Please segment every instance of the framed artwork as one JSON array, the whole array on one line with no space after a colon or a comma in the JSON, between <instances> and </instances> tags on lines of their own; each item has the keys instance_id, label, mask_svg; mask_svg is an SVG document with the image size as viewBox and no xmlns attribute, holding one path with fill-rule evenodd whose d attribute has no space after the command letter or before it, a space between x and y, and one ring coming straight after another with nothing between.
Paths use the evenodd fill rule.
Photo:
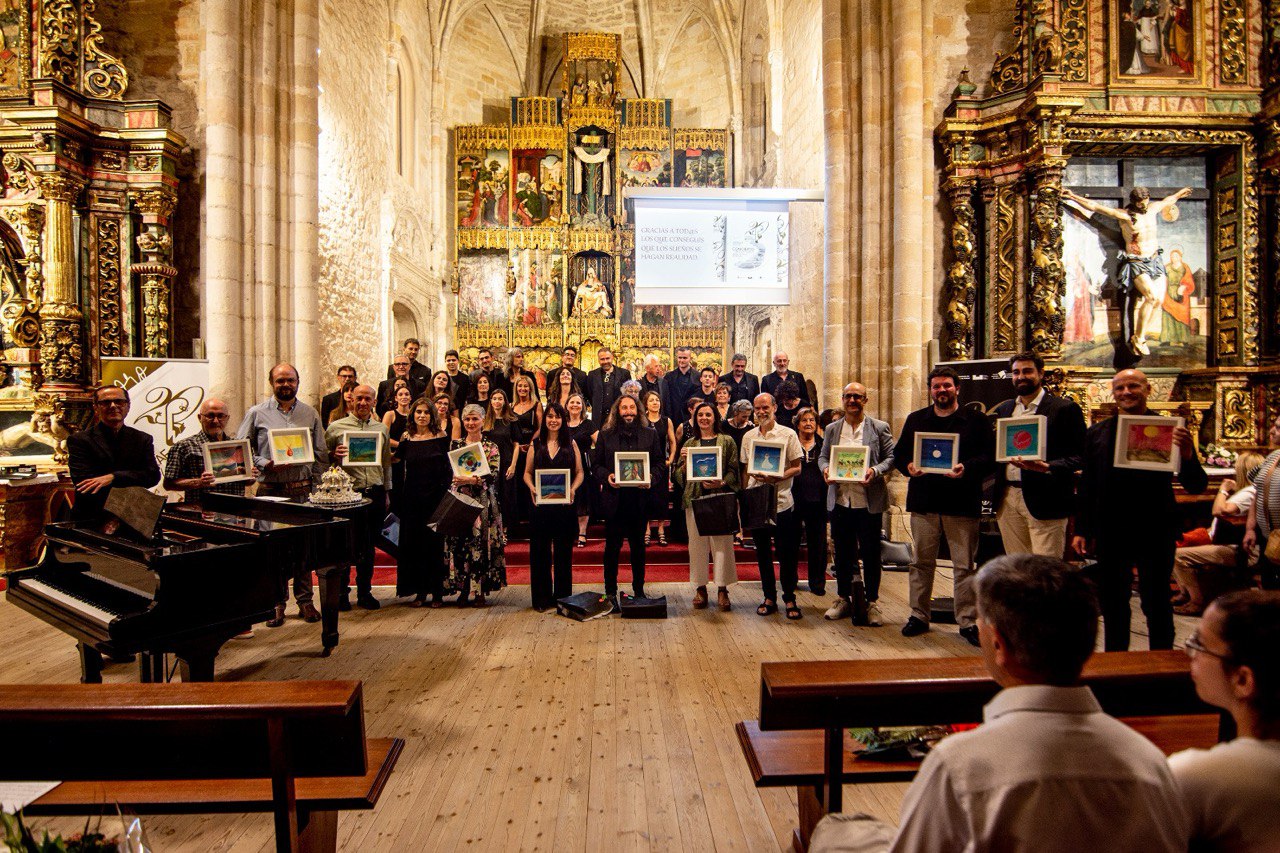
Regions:
<instances>
[{"instance_id":1,"label":"framed artwork","mask_svg":"<svg viewBox=\"0 0 1280 853\"><path fill-rule=\"evenodd\" d=\"M1118 415L1115 450L1113 461L1114 467L1153 471L1177 472L1180 466L1180 451L1174 440L1174 430L1184 426L1184 419L1179 417L1123 415Z\"/></svg>"},{"instance_id":2,"label":"framed artwork","mask_svg":"<svg viewBox=\"0 0 1280 853\"><path fill-rule=\"evenodd\" d=\"M636 451L638 452L616 452L615 457L615 467L614 474L615 484L619 487L649 487L651 479L649 453Z\"/></svg>"},{"instance_id":3,"label":"framed artwork","mask_svg":"<svg viewBox=\"0 0 1280 853\"><path fill-rule=\"evenodd\" d=\"M723 479L720 449L717 445L709 447L689 447L686 451L686 479L690 482L702 482Z\"/></svg>"},{"instance_id":4,"label":"framed artwork","mask_svg":"<svg viewBox=\"0 0 1280 853\"><path fill-rule=\"evenodd\" d=\"M787 444L786 440L774 440L758 439L754 441L748 461L747 474L755 475L781 476L785 468L785 461L784 456Z\"/></svg>"},{"instance_id":5,"label":"framed artwork","mask_svg":"<svg viewBox=\"0 0 1280 853\"><path fill-rule=\"evenodd\" d=\"M959 460L959 433L916 432L914 439L914 461L916 468L925 473L942 474L950 473Z\"/></svg>"},{"instance_id":6,"label":"framed artwork","mask_svg":"<svg viewBox=\"0 0 1280 853\"><path fill-rule=\"evenodd\" d=\"M305 428L268 429L268 435L272 462L276 465L312 464L315 460L311 431Z\"/></svg>"},{"instance_id":7,"label":"framed artwork","mask_svg":"<svg viewBox=\"0 0 1280 853\"><path fill-rule=\"evenodd\" d=\"M344 467L382 467L382 432L374 430L367 431L348 431L343 434L343 441L348 449L347 456L344 462Z\"/></svg>"},{"instance_id":8,"label":"framed artwork","mask_svg":"<svg viewBox=\"0 0 1280 853\"><path fill-rule=\"evenodd\" d=\"M866 481L869 457L869 448L865 445L838 445L833 447L831 451L828 472L828 477L831 482L856 483L862 483Z\"/></svg>"},{"instance_id":9,"label":"framed artwork","mask_svg":"<svg viewBox=\"0 0 1280 853\"><path fill-rule=\"evenodd\" d=\"M251 473L253 456L250 443L247 439L215 442L208 442L203 446L204 470L213 473L215 482L219 484L243 481L252 479Z\"/></svg>"},{"instance_id":10,"label":"framed artwork","mask_svg":"<svg viewBox=\"0 0 1280 853\"><path fill-rule=\"evenodd\" d=\"M573 503L569 493L571 481L570 477L571 473L569 469L543 469L535 471L535 504L540 505L565 505Z\"/></svg>"},{"instance_id":11,"label":"framed artwork","mask_svg":"<svg viewBox=\"0 0 1280 853\"><path fill-rule=\"evenodd\" d=\"M1202 0L1108 0L1111 29L1111 74L1113 81L1133 85L1169 85L1178 81L1193 85L1203 83L1206 68L1203 32L1208 28L1204 18Z\"/></svg>"},{"instance_id":12,"label":"framed artwork","mask_svg":"<svg viewBox=\"0 0 1280 853\"><path fill-rule=\"evenodd\" d=\"M1011 462L1016 460L1033 461L1045 461L1046 448L1047 418L1041 415L1030 416L1003 418L996 420L996 461L1001 462Z\"/></svg>"},{"instance_id":13,"label":"framed artwork","mask_svg":"<svg viewBox=\"0 0 1280 853\"><path fill-rule=\"evenodd\" d=\"M455 477L483 477L488 476L492 473L481 443L472 443L449 452L449 461Z\"/></svg>"}]
</instances>

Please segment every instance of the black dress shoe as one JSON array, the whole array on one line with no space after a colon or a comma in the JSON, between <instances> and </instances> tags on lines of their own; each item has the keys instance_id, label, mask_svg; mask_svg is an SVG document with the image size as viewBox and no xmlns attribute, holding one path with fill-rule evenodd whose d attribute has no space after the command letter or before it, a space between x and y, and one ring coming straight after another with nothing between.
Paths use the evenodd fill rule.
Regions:
<instances>
[{"instance_id":1,"label":"black dress shoe","mask_svg":"<svg viewBox=\"0 0 1280 853\"><path fill-rule=\"evenodd\" d=\"M363 609L372 610L380 609L380 602L369 593L357 595L357 605Z\"/></svg>"},{"instance_id":2,"label":"black dress shoe","mask_svg":"<svg viewBox=\"0 0 1280 853\"><path fill-rule=\"evenodd\" d=\"M285 607L282 603L275 606L274 617L265 623L267 628L277 628L283 626L285 619Z\"/></svg>"},{"instance_id":3,"label":"black dress shoe","mask_svg":"<svg viewBox=\"0 0 1280 853\"><path fill-rule=\"evenodd\" d=\"M344 596L340 598L338 605L338 611L345 612L352 610L352 605L349 596Z\"/></svg>"},{"instance_id":4,"label":"black dress shoe","mask_svg":"<svg viewBox=\"0 0 1280 853\"><path fill-rule=\"evenodd\" d=\"M305 623L314 623L320 621L321 617L314 605L309 602L300 606L300 614Z\"/></svg>"},{"instance_id":5,"label":"black dress shoe","mask_svg":"<svg viewBox=\"0 0 1280 853\"><path fill-rule=\"evenodd\" d=\"M975 647L980 647L979 628L975 625L959 628L959 634L970 644Z\"/></svg>"},{"instance_id":6,"label":"black dress shoe","mask_svg":"<svg viewBox=\"0 0 1280 853\"><path fill-rule=\"evenodd\" d=\"M930 630L929 624L913 616L910 617L901 630L902 635L908 637L912 637L920 635Z\"/></svg>"}]
</instances>

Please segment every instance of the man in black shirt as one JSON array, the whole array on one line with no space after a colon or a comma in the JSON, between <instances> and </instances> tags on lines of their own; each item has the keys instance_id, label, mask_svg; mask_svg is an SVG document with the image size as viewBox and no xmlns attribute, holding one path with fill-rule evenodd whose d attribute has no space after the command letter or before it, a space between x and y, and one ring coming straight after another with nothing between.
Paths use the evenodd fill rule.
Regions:
<instances>
[{"instance_id":1,"label":"man in black shirt","mask_svg":"<svg viewBox=\"0 0 1280 853\"><path fill-rule=\"evenodd\" d=\"M679 346L675 351L676 368L667 372L661 379L662 412L673 421L687 417L686 404L689 397L694 395L699 384L697 371L693 370L692 351L688 346Z\"/></svg>"},{"instance_id":2,"label":"man in black shirt","mask_svg":"<svg viewBox=\"0 0 1280 853\"><path fill-rule=\"evenodd\" d=\"M979 646L973 581L981 505L983 480L989 469L993 446L992 428L983 410L958 405L958 374L950 367L937 367L928 375L932 405L909 414L895 448L895 469L910 477L906 508L911 514L911 529L917 556L910 568L909 599L913 614L901 630L904 636L916 636L929 630L933 584L940 538L945 535L953 565L955 612L961 635L972 645ZM917 433L954 433L959 435L959 450L952 469L945 473L927 473L915 464L915 441Z\"/></svg>"},{"instance_id":3,"label":"man in black shirt","mask_svg":"<svg viewBox=\"0 0 1280 853\"><path fill-rule=\"evenodd\" d=\"M357 371L352 365L343 365L337 370L338 384L338 390L322 396L320 414L322 424L327 424L331 412L342 402L342 390L347 381L357 381Z\"/></svg>"},{"instance_id":4,"label":"man in black shirt","mask_svg":"<svg viewBox=\"0 0 1280 853\"><path fill-rule=\"evenodd\" d=\"M661 359L655 354L651 353L643 357L643 373L638 377L641 387L641 398L647 391L652 391L658 394L661 400L662 394L662 372Z\"/></svg>"},{"instance_id":5,"label":"man in black shirt","mask_svg":"<svg viewBox=\"0 0 1280 853\"><path fill-rule=\"evenodd\" d=\"M750 402L761 392L759 379L753 374L746 372L747 357L740 353L735 353L731 360L731 371L719 379L729 385L731 393L731 402L743 400Z\"/></svg>"},{"instance_id":6,"label":"man in black shirt","mask_svg":"<svg viewBox=\"0 0 1280 853\"><path fill-rule=\"evenodd\" d=\"M466 399L471 387L471 381L469 376L459 370L459 354L456 349L450 349L444 354L445 369L450 381L450 395L453 399L455 407L460 410L465 404Z\"/></svg>"},{"instance_id":7,"label":"man in black shirt","mask_svg":"<svg viewBox=\"0 0 1280 853\"><path fill-rule=\"evenodd\" d=\"M395 381L400 378L406 381L413 399L417 399L424 391L426 387L425 381L420 382L409 375L412 362L406 354L396 355L392 363L393 377L383 381L378 385L376 411L379 418L388 411L396 407L395 394Z\"/></svg>"},{"instance_id":8,"label":"man in black shirt","mask_svg":"<svg viewBox=\"0 0 1280 853\"><path fill-rule=\"evenodd\" d=\"M1147 622L1150 649L1171 649L1175 635L1169 589L1180 525L1171 472L1114 467L1118 417L1112 417L1092 426L1086 433L1073 548L1079 554L1096 553L1095 575L1104 623L1104 650L1125 652L1130 647L1130 604L1133 570L1136 565L1141 606ZM1113 376L1111 389L1120 415L1154 415L1147 407L1151 388L1142 370L1126 369ZM1199 494L1207 488L1207 477L1195 452L1192 435L1185 427L1174 430L1173 439L1181 457L1177 479L1188 493Z\"/></svg>"},{"instance_id":9,"label":"man in black shirt","mask_svg":"<svg viewBox=\"0 0 1280 853\"><path fill-rule=\"evenodd\" d=\"M501 388L506 394L510 402L510 390L507 386L505 377L501 369L494 363L491 348L483 347L478 350L477 359L478 367L469 374L471 384L474 388L477 378L482 374L487 375L490 382L490 391Z\"/></svg>"},{"instance_id":10,"label":"man in black shirt","mask_svg":"<svg viewBox=\"0 0 1280 853\"><path fill-rule=\"evenodd\" d=\"M576 347L569 345L562 350L562 356L561 365L548 372L546 379L546 387L548 399L551 399L559 387L559 374L565 371L571 372L572 382L580 393L584 393L587 385L587 374L575 365L578 354Z\"/></svg>"},{"instance_id":11,"label":"man in black shirt","mask_svg":"<svg viewBox=\"0 0 1280 853\"><path fill-rule=\"evenodd\" d=\"M152 436L123 424L131 407L126 389L111 385L96 389L93 394L95 423L87 429L73 434L68 438L69 472L77 493L71 515L74 520L98 523L108 518L105 503L112 488L133 486L149 488L160 482L161 474L155 455Z\"/></svg>"},{"instance_id":12,"label":"man in black shirt","mask_svg":"<svg viewBox=\"0 0 1280 853\"><path fill-rule=\"evenodd\" d=\"M809 397L806 380L801 372L789 370L789 356L784 352L779 352L774 357L775 371L762 378L760 384L761 392L771 394L777 397L779 387L783 382L790 381L796 384L802 406L812 406L813 404Z\"/></svg>"},{"instance_id":13,"label":"man in black shirt","mask_svg":"<svg viewBox=\"0 0 1280 853\"><path fill-rule=\"evenodd\" d=\"M622 384L631 379L629 371L624 368L615 367L613 353L608 347L601 347L598 351L599 367L591 371L587 376L585 395L591 408L591 419L600 423L610 411L615 400L620 396Z\"/></svg>"},{"instance_id":14,"label":"man in black shirt","mask_svg":"<svg viewBox=\"0 0 1280 853\"><path fill-rule=\"evenodd\" d=\"M599 511L605 522L604 578L606 595L616 601L619 558L623 539L629 544L633 592L636 597L644 597L645 553L644 533L647 529L651 487L665 488L665 481L647 486L619 486L615 478L615 457L618 452L645 452L649 454L648 469L652 481L653 472L659 471L660 449L657 432L640 424L638 405L634 399L624 396L616 399L598 436L596 448L592 453L593 469L596 479L601 485Z\"/></svg>"},{"instance_id":15,"label":"man in black shirt","mask_svg":"<svg viewBox=\"0 0 1280 853\"><path fill-rule=\"evenodd\" d=\"M425 388L429 382L431 374L430 367L416 360L422 346L417 338L406 338L403 347L403 354L409 358L409 370L408 374L420 386ZM388 366L387 379L392 380L396 378L393 359L393 364Z\"/></svg>"}]
</instances>

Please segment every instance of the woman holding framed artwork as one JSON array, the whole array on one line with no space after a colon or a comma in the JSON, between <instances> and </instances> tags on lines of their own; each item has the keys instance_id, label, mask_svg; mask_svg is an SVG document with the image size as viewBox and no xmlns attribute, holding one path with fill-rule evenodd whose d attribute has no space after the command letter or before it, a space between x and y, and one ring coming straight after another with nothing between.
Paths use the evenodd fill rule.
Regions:
<instances>
[{"instance_id":1,"label":"woman holding framed artwork","mask_svg":"<svg viewBox=\"0 0 1280 853\"><path fill-rule=\"evenodd\" d=\"M827 484L819 464L819 459L823 445L823 437L818 431L817 413L812 407L802 407L795 415L796 431L803 454L801 469L793 484L793 493L797 518L806 548L809 591L819 595L824 595L827 564Z\"/></svg>"},{"instance_id":2,"label":"woman holding framed artwork","mask_svg":"<svg viewBox=\"0 0 1280 853\"><path fill-rule=\"evenodd\" d=\"M735 493L739 484L738 447L731 437L721 432L717 409L711 402L703 402L694 411L694 422L698 432L682 446L672 469L672 478L681 491L681 504L686 520L690 569L690 582L695 588L693 608L702 609L708 606L709 557L717 587L717 607L723 612L731 609L728 587L737 580L732 532L714 535L705 534L700 531L695 517L694 502L703 496ZM716 458L711 461L708 454L697 454L703 450L715 450ZM690 459L690 453L702 455L703 459Z\"/></svg>"},{"instance_id":3,"label":"woman holding framed artwork","mask_svg":"<svg viewBox=\"0 0 1280 853\"><path fill-rule=\"evenodd\" d=\"M577 517L578 531L577 547L585 547L587 543L586 533L590 515L595 505L599 489L591 467L591 452L599 426L586 416L586 403L584 395L578 390L569 395L565 408L568 414L565 427L568 438L577 445L583 465L584 478L582 484L575 492L574 506ZM561 371L563 376L568 371Z\"/></svg>"},{"instance_id":4,"label":"woman holding framed artwork","mask_svg":"<svg viewBox=\"0 0 1280 853\"><path fill-rule=\"evenodd\" d=\"M656 431L659 443L661 464L654 472L656 486L650 490L653 501L652 518L645 532L645 543L649 544L655 537L659 545L665 546L667 542L663 520L667 514L668 502L668 489L671 467L678 447L670 419L661 413L661 397L658 392L650 390L642 393L640 397L644 412L641 422Z\"/></svg>"},{"instance_id":5,"label":"woman holding framed artwork","mask_svg":"<svg viewBox=\"0 0 1280 853\"><path fill-rule=\"evenodd\" d=\"M553 608L558 600L572 595L572 552L577 526L574 498L583 481L583 463L578 447L570 437L566 424L568 412L557 403L550 403L543 414L539 430L526 457L523 480L532 498L530 541L531 596L533 609L541 612Z\"/></svg>"},{"instance_id":6,"label":"woman holding framed artwork","mask_svg":"<svg viewBox=\"0 0 1280 853\"><path fill-rule=\"evenodd\" d=\"M398 597L413 595L412 607L422 607L431 595L431 607L438 608L442 603L445 576L444 539L426 525L450 486L452 473L448 458L450 439L446 426L438 419L436 406L424 396L413 402L408 424L397 443L393 463L403 469L403 483L396 486L395 492L399 493L398 512L401 521L396 589Z\"/></svg>"},{"instance_id":7,"label":"woman holding framed artwork","mask_svg":"<svg viewBox=\"0 0 1280 853\"><path fill-rule=\"evenodd\" d=\"M499 590L506 585L505 545L506 539L497 487L500 468L500 453L497 445L483 434L486 413L478 404L468 404L462 414L463 437L451 443L454 450L472 444L480 444L491 473L482 477L454 475L451 486L455 492L478 502L481 508L478 524L465 535L447 538L447 549L452 559L447 588L459 592L458 606L483 606L489 593ZM473 583L476 588L474 599L469 599Z\"/></svg>"}]
</instances>

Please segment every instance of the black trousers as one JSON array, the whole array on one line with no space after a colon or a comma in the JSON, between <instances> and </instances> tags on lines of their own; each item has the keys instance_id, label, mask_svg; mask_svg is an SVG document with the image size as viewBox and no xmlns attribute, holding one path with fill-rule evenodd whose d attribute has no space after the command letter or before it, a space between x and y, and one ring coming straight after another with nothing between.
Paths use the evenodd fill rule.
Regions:
<instances>
[{"instance_id":1,"label":"black trousers","mask_svg":"<svg viewBox=\"0 0 1280 853\"><path fill-rule=\"evenodd\" d=\"M355 524L357 536L355 566L357 596L371 595L375 548L379 537L386 514L385 489L381 486L373 486L360 491L361 495L371 501L369 505L360 509L360 517L352 519ZM350 571L347 571L344 583L343 596L350 597Z\"/></svg>"},{"instance_id":2,"label":"black trousers","mask_svg":"<svg viewBox=\"0 0 1280 853\"><path fill-rule=\"evenodd\" d=\"M761 528L751 531L756 548L756 553L761 579L764 599L776 602L778 581L774 568L774 553L776 545L780 580L784 599L789 600L794 598L798 580L798 555L801 531L800 523L794 508L777 514L775 526Z\"/></svg>"},{"instance_id":3,"label":"black trousers","mask_svg":"<svg viewBox=\"0 0 1280 853\"><path fill-rule=\"evenodd\" d=\"M852 579L861 562L861 571L868 602L878 601L878 592L882 577L881 544L882 514L869 512L866 508L852 508L835 505L830 515L832 536L834 548L834 563L837 585L837 594L848 600L852 595Z\"/></svg>"},{"instance_id":4,"label":"black trousers","mask_svg":"<svg viewBox=\"0 0 1280 853\"><path fill-rule=\"evenodd\" d=\"M572 595L572 560L574 544L578 533L575 508L571 506L535 506L532 510L530 532L530 582L532 605L535 609L547 609L555 606L556 600Z\"/></svg>"},{"instance_id":5,"label":"black trousers","mask_svg":"<svg viewBox=\"0 0 1280 853\"><path fill-rule=\"evenodd\" d=\"M644 512L621 507L615 515L605 521L605 542L603 565L606 595L612 596L617 593L619 560L623 539L629 543L630 559L633 577L633 594L638 597L643 596L646 550L643 536L649 523Z\"/></svg>"},{"instance_id":6,"label":"black trousers","mask_svg":"<svg viewBox=\"0 0 1280 853\"><path fill-rule=\"evenodd\" d=\"M826 570L828 560L826 499L824 494L821 501L813 502L796 501L794 510L797 514L807 552L807 578L810 589L817 594L825 590Z\"/></svg>"},{"instance_id":7,"label":"black trousers","mask_svg":"<svg viewBox=\"0 0 1280 853\"><path fill-rule=\"evenodd\" d=\"M1106 651L1128 651L1130 643L1131 593L1133 569L1137 567L1139 594L1149 634L1149 647L1153 650L1167 650L1173 648L1174 630L1170 586L1177 541L1170 537L1117 536L1097 539L1097 563L1092 574L1098 589L1099 602L1104 622L1104 647Z\"/></svg>"}]
</instances>

